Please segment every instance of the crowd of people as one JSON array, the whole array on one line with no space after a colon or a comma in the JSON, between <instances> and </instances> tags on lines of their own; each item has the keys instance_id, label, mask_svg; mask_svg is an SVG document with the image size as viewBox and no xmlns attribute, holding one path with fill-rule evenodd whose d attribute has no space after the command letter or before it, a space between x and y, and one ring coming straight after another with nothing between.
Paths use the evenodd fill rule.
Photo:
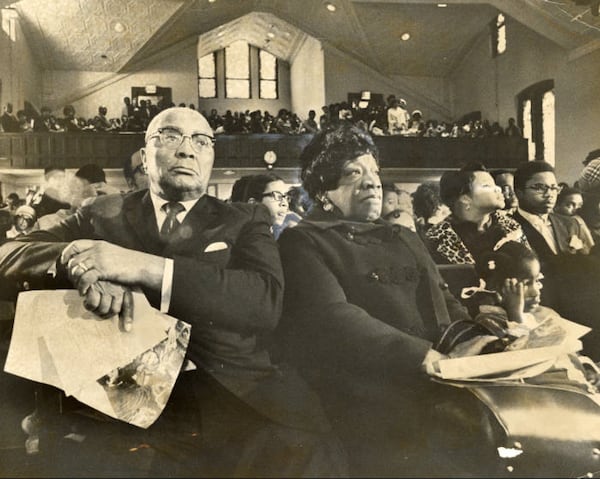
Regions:
<instances>
[{"instance_id":1,"label":"crowd of people","mask_svg":"<svg viewBox=\"0 0 600 479\"><path fill-rule=\"evenodd\" d=\"M424 119L421 110L408 111L406 100L389 94L386 104L369 104L362 109L358 103L341 102L323 106L318 118L315 110L310 110L304 120L297 114L282 107L275 116L266 110L227 111L222 115L215 109L201 112L207 119L215 134L260 134L269 133L289 135L313 134L340 122L350 122L368 130L374 136L398 135L409 137L450 138L483 138L503 136L523 136L513 117L509 118L507 127L503 127L497 122L490 123L487 119L461 120L452 122ZM148 99L133 103L129 97L124 97L120 116L109 116L106 106L98 106L98 115L88 119L76 115L75 107L67 105L63 108L62 116L57 118L48 107L42 106L40 112L27 100L24 107L13 114L13 105L8 102L0 119L0 124L3 132L59 132L86 131L109 132L144 132L154 116L166 108L176 106L162 101L155 105ZM179 107L196 108L194 104L179 103Z\"/></svg>"},{"instance_id":2,"label":"crowd of people","mask_svg":"<svg viewBox=\"0 0 600 479\"><path fill-rule=\"evenodd\" d=\"M91 164L77 171L68 198L59 192L65 171L47 169L44 190L19 207L10 195L7 210L16 218L38 220L38 230L15 225L17 232L0 245L0 278L5 282L37 284L54 267L53 287L78 289L87 308L102 317L118 314L135 331L128 299L132 289L142 290L154 307L192 325L188 359L195 368L181 372L169 403L156 424L143 431L90 418L77 427L84 439L75 444L64 438L53 452L52 471L69 477L75 472L66 456L75 454L99 475L142 474L126 451L141 443L153 452L142 471L145 476L360 477L490 477L506 473L480 402L468 390L429 380L427 358L463 357L525 348L542 322L551 320L558 339L564 339L562 317L596 327L593 312L599 308L595 284L600 278L598 235L600 220L600 150L591 153L575 185L558 182L553 166L543 161L526 162L513 171L490 171L481 163L443 173L439 182L425 182L412 193L382 179L377 148L366 124L342 121L323 124L300 155L301 185L291 187L273 173L244 176L235 182L229 202L206 195L214 158L214 122L186 106L159 111L146 128L145 145L124 168L131 192L110 192L101 169ZM592 335L582 354L571 352L525 378L530 382L575 387L599 400L598 335ZM440 272L441 264L472 265L481 282L462 297L453 295Z\"/></svg>"}]
</instances>

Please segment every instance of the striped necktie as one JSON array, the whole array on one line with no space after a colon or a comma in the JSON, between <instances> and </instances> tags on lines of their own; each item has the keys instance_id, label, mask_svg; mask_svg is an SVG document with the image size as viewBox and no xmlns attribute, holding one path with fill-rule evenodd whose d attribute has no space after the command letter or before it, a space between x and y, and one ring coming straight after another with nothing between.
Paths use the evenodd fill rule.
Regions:
<instances>
[{"instance_id":1,"label":"striped necktie","mask_svg":"<svg viewBox=\"0 0 600 479\"><path fill-rule=\"evenodd\" d=\"M162 209L166 214L166 218L161 228L160 233L161 238L168 239L173 232L177 229L180 224L177 218L177 214L181 212L185 211L185 207L181 203L177 202L168 202L163 205Z\"/></svg>"}]
</instances>

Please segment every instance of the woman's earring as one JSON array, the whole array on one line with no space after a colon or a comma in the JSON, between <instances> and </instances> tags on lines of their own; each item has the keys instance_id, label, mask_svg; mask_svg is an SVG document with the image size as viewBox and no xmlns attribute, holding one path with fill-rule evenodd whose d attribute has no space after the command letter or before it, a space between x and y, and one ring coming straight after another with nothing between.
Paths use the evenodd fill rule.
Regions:
<instances>
[{"instance_id":1,"label":"woman's earring","mask_svg":"<svg viewBox=\"0 0 600 479\"><path fill-rule=\"evenodd\" d=\"M322 209L327 212L331 212L333 210L334 206L326 196L324 196L321 201L322 201Z\"/></svg>"}]
</instances>

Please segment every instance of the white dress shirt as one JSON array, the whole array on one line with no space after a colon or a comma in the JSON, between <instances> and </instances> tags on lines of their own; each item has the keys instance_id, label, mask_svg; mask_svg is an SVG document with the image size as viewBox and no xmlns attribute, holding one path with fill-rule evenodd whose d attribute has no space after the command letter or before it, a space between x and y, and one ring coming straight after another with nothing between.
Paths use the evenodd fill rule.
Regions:
<instances>
[{"instance_id":1,"label":"white dress shirt","mask_svg":"<svg viewBox=\"0 0 600 479\"><path fill-rule=\"evenodd\" d=\"M558 249L552 226L547 214L541 215L533 214L524 210L519 207L519 212L523 218L524 218L541 234L554 254L558 254Z\"/></svg>"},{"instance_id":2,"label":"white dress shirt","mask_svg":"<svg viewBox=\"0 0 600 479\"><path fill-rule=\"evenodd\" d=\"M163 272L163 276L161 288L161 297L160 312L168 313L172 292L173 270L173 258L165 258L165 263ZM170 202L162 198L150 191L150 195L153 206L158 229L159 232L163 224L166 219L167 215L162 206ZM185 208L176 217L180 224L182 223L187 214L200 198L178 202Z\"/></svg>"}]
</instances>

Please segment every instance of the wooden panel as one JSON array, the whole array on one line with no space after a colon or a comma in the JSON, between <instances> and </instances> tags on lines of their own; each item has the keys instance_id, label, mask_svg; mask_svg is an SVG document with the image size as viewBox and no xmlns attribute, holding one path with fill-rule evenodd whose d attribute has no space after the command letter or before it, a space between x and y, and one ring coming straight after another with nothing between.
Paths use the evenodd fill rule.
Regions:
<instances>
[{"instance_id":1,"label":"wooden panel","mask_svg":"<svg viewBox=\"0 0 600 479\"><path fill-rule=\"evenodd\" d=\"M94 163L106 168L120 168L125 160L135 151L144 145L143 133L128 133L124 134L83 132L85 133L34 133L22 134L0 133L0 163L15 168L42 168L50 164L70 168L77 168L88 163ZM387 168L444 170L458 168L471 161L478 161L490 168L515 168L520 162L527 160L527 141L520 138L457 139L385 137L375 137L374 140L380 150L381 166ZM277 156L276 168L298 168L300 153L311 139L312 135L284 135L261 134L257 135L218 135L215 150L215 167L225 169L264 168L263 156L266 151L273 150Z\"/></svg>"}]
</instances>

